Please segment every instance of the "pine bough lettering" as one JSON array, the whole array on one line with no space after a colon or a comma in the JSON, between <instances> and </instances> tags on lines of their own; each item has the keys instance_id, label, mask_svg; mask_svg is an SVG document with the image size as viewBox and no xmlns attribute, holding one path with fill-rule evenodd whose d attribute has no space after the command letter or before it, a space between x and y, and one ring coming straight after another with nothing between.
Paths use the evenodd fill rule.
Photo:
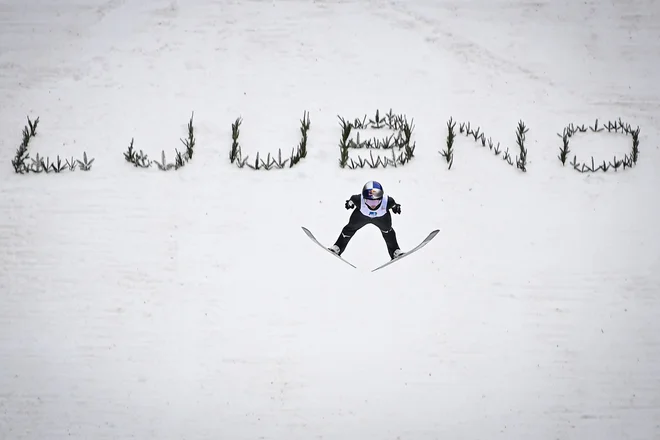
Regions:
<instances>
[{"instance_id":1,"label":"pine bough lettering","mask_svg":"<svg viewBox=\"0 0 660 440\"><path fill-rule=\"evenodd\" d=\"M394 115L391 108L388 114L381 118L379 110L376 111L375 118L367 120L366 114L362 120L355 118L353 122L348 122L343 118L339 116L340 124L342 128L341 140L339 144L340 152L339 164L341 168L349 167L349 169L364 168L368 165L372 169L380 167L385 168L389 166L403 166L413 159L416 145L411 139L414 128L413 121L408 122L406 115ZM396 132L383 139L375 137L361 141L359 131L367 129L381 130L386 129ZM369 160L358 155L356 161L349 157L349 149L369 149ZM391 151L391 158L386 156L374 156L373 149ZM350 139L352 130L356 132L356 140Z\"/></svg>"},{"instance_id":2,"label":"pine bough lettering","mask_svg":"<svg viewBox=\"0 0 660 440\"><path fill-rule=\"evenodd\" d=\"M574 169L582 173L600 171L607 172L611 167L617 172L622 165L624 169L633 167L637 162L639 154L639 139L640 127L633 130L630 124L624 124L620 119L617 121L610 121L603 127L598 128L598 119L596 119L594 126L587 127L583 125L579 126L571 124L564 129L562 134L556 134L562 138L563 145L560 149L559 160L565 165L567 158L570 153L569 144L570 139L577 133L585 133L590 129L593 133L601 132L606 129L610 133L619 133L631 136L632 140L632 146L630 154L626 154L623 158L614 157L611 162L604 161L597 166L592 155L591 159L591 164L590 166L585 163L580 163L575 154L571 163Z\"/></svg>"},{"instance_id":3,"label":"pine bough lettering","mask_svg":"<svg viewBox=\"0 0 660 440\"><path fill-rule=\"evenodd\" d=\"M502 160L512 166L514 165L514 161L512 158L508 147L503 153L499 142L495 146L491 137L486 139L485 133L481 132L480 126L475 130L471 129L471 124L468 122L459 124L459 133L463 134L467 137L471 137L483 147L488 146L495 156L499 156L502 152ZM516 133L516 140L519 151L519 155L515 156L515 165L520 171L527 172L527 150L525 146L525 136L528 130L523 121L519 121ZM448 134L446 140L446 146L445 150L439 152L443 156L448 164L448 169L451 169L453 162L453 157L454 151L453 146L456 135L454 130L456 123L451 117L447 123Z\"/></svg>"},{"instance_id":4,"label":"pine bough lettering","mask_svg":"<svg viewBox=\"0 0 660 440\"><path fill-rule=\"evenodd\" d=\"M300 122L301 139L296 148L292 148L290 156L284 160L282 157L282 148L278 149L277 159L273 158L269 152L265 160L261 157L258 151L253 164L249 160L249 155L243 158L242 149L238 141L240 133L240 126L242 122L242 118L238 117L232 125L232 143L229 156L230 162L235 164L240 168L247 166L254 170L270 170L274 168L282 169L288 166L290 168L294 166L307 156L307 146L308 132L311 125L308 112L304 112L303 117Z\"/></svg>"},{"instance_id":5,"label":"pine bough lettering","mask_svg":"<svg viewBox=\"0 0 660 440\"><path fill-rule=\"evenodd\" d=\"M134 138L132 138L128 148L124 155L125 160L138 168L149 168L155 163L160 171L178 170L187 164L193 157L194 149L196 142L194 134L194 127L193 125L194 111L187 125L188 131L188 136L186 139L180 138L180 142L185 146L185 151L181 152L175 148L174 163L167 162L165 151L161 151L161 161L154 160L150 160L147 154L142 150L136 151L134 147Z\"/></svg>"},{"instance_id":6,"label":"pine bough lettering","mask_svg":"<svg viewBox=\"0 0 660 440\"><path fill-rule=\"evenodd\" d=\"M416 144L412 139L414 124L404 115L395 115L391 110L383 115L377 109L373 120L366 117L349 121L339 116L341 131L339 145L339 167L352 169L363 168L396 167L406 165L414 158ZM632 139L631 153L597 164L593 156L590 163L578 161L576 154L569 163L574 170L581 173L625 169L635 167L639 157L639 127L635 128L619 119L599 127L597 118L594 125L589 127L570 124L558 136L563 140L558 157L564 167L571 152L569 145L573 135L590 131L594 133L604 132L629 135ZM243 153L239 138L242 118L238 117L231 126L231 144L228 161L240 168L248 167L253 170L269 170L295 167L307 156L308 133L311 127L309 113L305 111L300 122L300 140L286 157L280 147L275 154L257 152L253 160ZM11 163L16 174L43 173L60 173L66 170L73 171L78 168L89 172L94 161L84 151L82 158L41 157L38 153L32 159L28 150L32 140L37 136L38 116L33 122L28 115L28 124L23 128L22 139ZM185 148L181 151L174 149L174 162L168 162L165 150L161 151L160 161L151 159L142 149L136 150L133 138L124 154L125 160L137 168L147 169L155 165L162 171L179 170L192 160L196 144L193 113L187 125L188 137L179 139ZM463 134L501 158L506 163L523 172L527 172L528 152L525 143L528 130L523 121L519 121L515 134L517 154L510 153L510 148L502 149L500 142L495 143L491 137L487 137L480 127L473 129L470 121L459 123L459 134ZM444 149L439 152L451 170L454 161L456 130L456 123L451 117L447 123L447 134ZM392 132L386 137L361 137L361 130L384 130ZM369 151L368 157L358 154L351 158L350 150L359 151ZM374 154L374 150L382 153Z\"/></svg>"},{"instance_id":7,"label":"pine bough lettering","mask_svg":"<svg viewBox=\"0 0 660 440\"><path fill-rule=\"evenodd\" d=\"M41 157L38 152L35 157L31 158L28 150L31 140L37 136L37 127L39 123L39 116L33 121L27 116L28 125L24 126L22 139L12 163L15 173L21 174L36 173L60 173L66 170L74 172L78 166L83 171L90 171L95 158L88 159L86 152L83 152L82 160L72 157L63 161L59 155L51 162L50 157Z\"/></svg>"}]
</instances>

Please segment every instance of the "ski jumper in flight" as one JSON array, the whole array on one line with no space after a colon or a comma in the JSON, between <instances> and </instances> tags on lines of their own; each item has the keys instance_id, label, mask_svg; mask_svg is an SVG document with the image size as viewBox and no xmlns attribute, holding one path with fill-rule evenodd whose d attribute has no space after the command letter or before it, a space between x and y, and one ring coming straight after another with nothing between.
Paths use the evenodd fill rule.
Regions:
<instances>
[{"instance_id":1,"label":"ski jumper in flight","mask_svg":"<svg viewBox=\"0 0 660 440\"><path fill-rule=\"evenodd\" d=\"M392 218L390 210L397 214L401 214L401 206L391 197L385 194L380 183L375 181L365 183L361 194L352 195L345 203L346 210L354 209L348 222L343 228L335 243L328 249L340 255L344 252L350 240L357 231L369 223L378 227L381 232L391 259L395 259L403 254L399 247L395 231L392 226Z\"/></svg>"}]
</instances>

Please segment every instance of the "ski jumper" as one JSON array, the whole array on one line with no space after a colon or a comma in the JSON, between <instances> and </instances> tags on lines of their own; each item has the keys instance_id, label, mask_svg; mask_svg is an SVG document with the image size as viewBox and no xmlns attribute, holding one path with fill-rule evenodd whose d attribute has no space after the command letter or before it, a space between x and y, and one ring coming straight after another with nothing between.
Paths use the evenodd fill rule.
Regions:
<instances>
[{"instance_id":1,"label":"ski jumper","mask_svg":"<svg viewBox=\"0 0 660 440\"><path fill-rule=\"evenodd\" d=\"M387 247L388 252L391 258L394 258L394 251L399 248L395 231L392 227L392 217L389 211L396 203L392 197L384 195L380 206L375 210L371 210L366 204L362 195L359 194L351 196L350 200L355 206L347 224L345 225L335 243L339 248L339 256L343 253L354 234L365 225L370 224L377 226L380 230Z\"/></svg>"}]
</instances>

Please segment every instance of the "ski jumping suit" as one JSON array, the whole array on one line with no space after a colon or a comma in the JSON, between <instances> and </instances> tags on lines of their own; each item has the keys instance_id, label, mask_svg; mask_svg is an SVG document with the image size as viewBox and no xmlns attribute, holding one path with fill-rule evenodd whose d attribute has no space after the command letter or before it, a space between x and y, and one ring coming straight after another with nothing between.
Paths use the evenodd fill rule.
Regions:
<instances>
[{"instance_id":1,"label":"ski jumping suit","mask_svg":"<svg viewBox=\"0 0 660 440\"><path fill-rule=\"evenodd\" d=\"M350 200L355 207L350 217L348 222L341 232L335 243L339 248L339 256L343 253L346 247L356 231L368 224L373 224L379 228L387 246L388 252L391 258L395 258L393 252L399 248L395 231L392 227L392 219L390 211L396 204L395 200L391 197L384 195L381 204L377 210L373 211L366 205L361 194L351 196Z\"/></svg>"}]
</instances>

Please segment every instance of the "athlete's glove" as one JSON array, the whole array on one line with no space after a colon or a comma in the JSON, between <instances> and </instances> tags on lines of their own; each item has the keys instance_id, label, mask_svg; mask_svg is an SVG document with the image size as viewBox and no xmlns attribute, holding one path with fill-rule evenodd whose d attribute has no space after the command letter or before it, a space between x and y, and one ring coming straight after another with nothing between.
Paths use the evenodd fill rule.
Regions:
<instances>
[{"instance_id":1,"label":"athlete's glove","mask_svg":"<svg viewBox=\"0 0 660 440\"><path fill-rule=\"evenodd\" d=\"M350 200L346 200L345 207L348 210L353 209L355 208L355 204Z\"/></svg>"},{"instance_id":2,"label":"athlete's glove","mask_svg":"<svg viewBox=\"0 0 660 440\"><path fill-rule=\"evenodd\" d=\"M401 205L399 204L395 204L392 208L392 212L394 212L396 214L401 214Z\"/></svg>"}]
</instances>

